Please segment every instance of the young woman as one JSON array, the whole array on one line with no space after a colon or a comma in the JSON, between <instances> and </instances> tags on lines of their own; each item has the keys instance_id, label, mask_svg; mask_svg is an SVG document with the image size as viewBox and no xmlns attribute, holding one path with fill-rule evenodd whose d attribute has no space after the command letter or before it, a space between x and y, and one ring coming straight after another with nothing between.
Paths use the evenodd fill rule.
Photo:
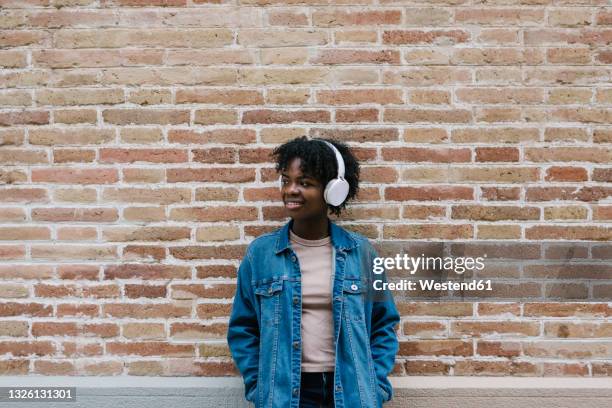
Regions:
<instances>
[{"instance_id":1,"label":"young woman","mask_svg":"<svg viewBox=\"0 0 612 408\"><path fill-rule=\"evenodd\" d=\"M359 165L347 146L336 141L300 137L274 149L282 199L290 221L279 230L260 236L249 245L238 272L237 288L230 319L227 339L234 361L244 379L246 398L258 407L330 407L365 408L378 407L392 398L392 387L387 377L392 369L398 345L394 327L400 319L390 294L372 292L372 265L376 252L365 237L348 231L331 222L327 213L340 214L349 200L355 197L358 189Z\"/></svg>"}]
</instances>

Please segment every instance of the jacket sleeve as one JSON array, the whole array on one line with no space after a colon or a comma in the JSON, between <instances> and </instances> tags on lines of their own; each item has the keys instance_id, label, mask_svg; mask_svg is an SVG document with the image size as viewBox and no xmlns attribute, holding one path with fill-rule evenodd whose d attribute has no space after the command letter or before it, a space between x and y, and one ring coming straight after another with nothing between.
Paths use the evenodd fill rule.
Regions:
<instances>
[{"instance_id":1,"label":"jacket sleeve","mask_svg":"<svg viewBox=\"0 0 612 408\"><path fill-rule=\"evenodd\" d=\"M251 284L251 264L248 251L238 270L237 286L228 327L227 339L230 350L235 363L243 378L245 389L245 398L249 401L254 402L258 372L259 358L259 347L260 333L257 315L255 308L256 304Z\"/></svg>"},{"instance_id":2,"label":"jacket sleeve","mask_svg":"<svg viewBox=\"0 0 612 408\"><path fill-rule=\"evenodd\" d=\"M370 343L372 355L378 387L382 395L382 402L388 401L392 398L393 394L392 386L387 377L393 369L395 361L395 357L398 350L398 339L395 331L395 327L400 320L400 317L391 294L387 289L382 293L377 293L374 297L372 309ZM386 276L384 272L377 276L373 279L379 279L386 283ZM377 257L376 251L372 248L372 256ZM367 272L372 274L372 269Z\"/></svg>"}]
</instances>

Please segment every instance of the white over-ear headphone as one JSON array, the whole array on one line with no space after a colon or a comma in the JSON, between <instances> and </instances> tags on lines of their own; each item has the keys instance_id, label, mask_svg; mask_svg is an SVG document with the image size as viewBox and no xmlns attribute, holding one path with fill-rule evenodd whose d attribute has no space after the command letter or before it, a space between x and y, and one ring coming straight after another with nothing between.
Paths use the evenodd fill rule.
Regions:
<instances>
[{"instance_id":1,"label":"white over-ear headphone","mask_svg":"<svg viewBox=\"0 0 612 408\"><path fill-rule=\"evenodd\" d=\"M349 192L349 183L344 179L345 169L345 165L342 156L336 147L332 144L324 140L318 139L314 139L322 142L329 146L335 154L338 168L338 172L337 177L329 181L326 186L324 192L324 200L329 204L333 206L340 206L346 199ZM282 188L282 175L279 178L279 188Z\"/></svg>"}]
</instances>

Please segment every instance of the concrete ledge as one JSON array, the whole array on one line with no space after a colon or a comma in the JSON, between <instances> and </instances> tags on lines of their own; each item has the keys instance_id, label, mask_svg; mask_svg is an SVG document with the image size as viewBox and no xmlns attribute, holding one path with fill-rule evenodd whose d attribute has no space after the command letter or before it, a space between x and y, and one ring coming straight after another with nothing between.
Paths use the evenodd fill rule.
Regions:
<instances>
[{"instance_id":1,"label":"concrete ledge","mask_svg":"<svg viewBox=\"0 0 612 408\"><path fill-rule=\"evenodd\" d=\"M566 378L518 377L396 377L391 379L395 390L395 397L392 403L385 404L385 408L407 407L414 408L449 408L454 407L489 408L493 405L497 408L559 408L563 407L600 408L609 408L612 397L612 378ZM243 398L241 378L171 377L44 377L24 376L20 377L0 377L0 387L46 387L69 386L77 387L77 402L72 404L60 403L21 403L19 407L61 407L114 408L118 406L129 408L166 408L170 406L189 408L216 407L248 407Z\"/></svg>"}]
</instances>

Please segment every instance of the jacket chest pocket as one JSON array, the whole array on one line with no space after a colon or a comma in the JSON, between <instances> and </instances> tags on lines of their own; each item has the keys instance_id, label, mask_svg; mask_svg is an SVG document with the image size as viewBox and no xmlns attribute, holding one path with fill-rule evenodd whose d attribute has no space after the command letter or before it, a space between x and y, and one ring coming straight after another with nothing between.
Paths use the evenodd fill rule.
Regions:
<instances>
[{"instance_id":1,"label":"jacket chest pocket","mask_svg":"<svg viewBox=\"0 0 612 408\"><path fill-rule=\"evenodd\" d=\"M348 320L363 321L364 319L364 304L365 288L363 283L361 280L345 279L343 285L344 310L345 316Z\"/></svg>"},{"instance_id":2,"label":"jacket chest pocket","mask_svg":"<svg viewBox=\"0 0 612 408\"><path fill-rule=\"evenodd\" d=\"M254 291L259 300L261 321L262 326L274 326L278 325L280 318L280 300L283 288L283 279L277 278L266 280L256 283Z\"/></svg>"}]
</instances>

